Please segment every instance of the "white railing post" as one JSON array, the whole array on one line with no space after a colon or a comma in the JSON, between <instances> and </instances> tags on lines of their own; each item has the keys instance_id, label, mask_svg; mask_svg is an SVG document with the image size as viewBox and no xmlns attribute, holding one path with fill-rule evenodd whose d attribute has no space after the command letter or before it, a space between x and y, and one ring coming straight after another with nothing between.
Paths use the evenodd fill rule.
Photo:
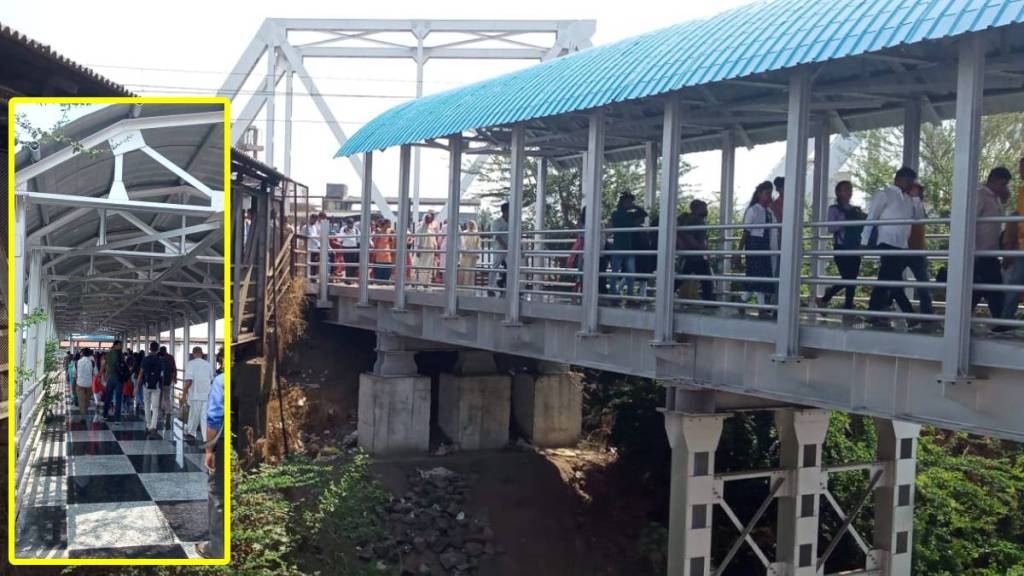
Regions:
<instances>
[{"instance_id":1,"label":"white railing post","mask_svg":"<svg viewBox=\"0 0 1024 576\"><path fill-rule=\"evenodd\" d=\"M409 195L411 152L411 145L405 144L400 147L399 178L399 212L396 230L396 259L393 280L395 288L394 312L405 312L406 295L405 291L407 267L409 215L410 202Z\"/></svg>"},{"instance_id":2,"label":"white railing post","mask_svg":"<svg viewBox=\"0 0 1024 576\"><path fill-rule=\"evenodd\" d=\"M732 129L722 131L722 147L719 224L725 226L733 223L734 215L735 159L735 135ZM734 232L724 228L721 232L722 243L721 248L726 251L732 247L732 243L726 239ZM731 257L726 256L721 259L721 274L728 275L731 271ZM720 291L727 292L731 290L731 283L723 281L720 285Z\"/></svg>"},{"instance_id":3,"label":"white railing post","mask_svg":"<svg viewBox=\"0 0 1024 576\"><path fill-rule=\"evenodd\" d=\"M373 152L365 152L364 157L364 173L362 181L360 242L358 280L359 288L358 306L369 306L370 256L371 228L372 177L373 159Z\"/></svg>"},{"instance_id":4,"label":"white railing post","mask_svg":"<svg viewBox=\"0 0 1024 576\"><path fill-rule=\"evenodd\" d=\"M525 164L524 127L521 123L512 127L511 142L511 151L509 211L506 263L507 270L505 291L508 308L505 322L505 326L518 326L520 319L520 297L521 287L520 282L522 225L523 181Z\"/></svg>"},{"instance_id":5,"label":"white railing post","mask_svg":"<svg viewBox=\"0 0 1024 576\"><path fill-rule=\"evenodd\" d=\"M779 263L779 280L777 298L777 323L776 350L773 360L778 362L799 361L800 282L802 258L802 233L804 197L806 186L806 173L810 82L808 69L795 70L789 82L789 105L787 129L787 143L785 167L786 193L784 197Z\"/></svg>"},{"instance_id":6,"label":"white railing post","mask_svg":"<svg viewBox=\"0 0 1024 576\"><path fill-rule=\"evenodd\" d=\"M944 330L941 381L955 383L970 379L970 338L972 306L972 293L974 262L973 258L976 224L975 216L977 177L985 56L983 39L976 35L969 35L960 40L957 84L954 165L949 247L949 257Z\"/></svg>"},{"instance_id":7,"label":"white railing post","mask_svg":"<svg viewBox=\"0 0 1024 576\"><path fill-rule=\"evenodd\" d=\"M320 258L320 265L318 277L318 307L324 307L328 305L327 299L330 270L330 256L331 258L329 239L330 224L329 221L320 221L319 233L320 237L320 244L319 248Z\"/></svg>"},{"instance_id":8,"label":"white railing post","mask_svg":"<svg viewBox=\"0 0 1024 576\"><path fill-rule=\"evenodd\" d=\"M602 213L603 170L605 133L605 112L600 109L589 114L588 149L585 155L585 167L583 177L583 203L586 214L584 231L582 297L583 319L579 336L593 336L599 334L599 312L600 256L603 240L601 229Z\"/></svg>"},{"instance_id":9,"label":"white railing post","mask_svg":"<svg viewBox=\"0 0 1024 576\"><path fill-rule=\"evenodd\" d=\"M826 118L821 118L814 124L814 154L812 204L812 221L823 221L827 219L829 191L830 133L830 127ZM814 278L824 277L826 271L827 259L817 256L811 257L810 276ZM821 250L826 248L825 242L820 237L825 229L815 227L811 229L813 239L811 243L812 249ZM821 284L817 284L812 289L812 296L823 296L826 288Z\"/></svg>"},{"instance_id":10,"label":"white railing post","mask_svg":"<svg viewBox=\"0 0 1024 576\"><path fill-rule=\"evenodd\" d=\"M460 239L459 214L460 216L461 192L462 134L458 133L449 136L449 168L447 210L447 228L446 232L444 284L445 296L445 317L457 317L458 266L460 255L459 245Z\"/></svg>"},{"instance_id":11,"label":"white railing post","mask_svg":"<svg viewBox=\"0 0 1024 576\"><path fill-rule=\"evenodd\" d=\"M662 346L675 345L674 325L676 240L678 200L681 123L681 104L678 98L670 97L664 101L661 183L661 195L660 199L655 310L655 329L652 344Z\"/></svg>"}]
</instances>

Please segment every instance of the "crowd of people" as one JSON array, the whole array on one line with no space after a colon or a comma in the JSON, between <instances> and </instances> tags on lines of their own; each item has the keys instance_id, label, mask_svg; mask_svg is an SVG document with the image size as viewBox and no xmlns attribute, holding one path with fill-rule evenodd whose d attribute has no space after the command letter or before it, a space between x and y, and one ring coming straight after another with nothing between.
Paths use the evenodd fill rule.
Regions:
<instances>
[{"instance_id":1,"label":"crowd of people","mask_svg":"<svg viewBox=\"0 0 1024 576\"><path fill-rule=\"evenodd\" d=\"M196 552L206 558L223 558L224 475L219 465L224 459L223 427L225 402L223 349L217 355L213 363L198 345L192 348L183 372L183 390L178 402L177 414L173 414L172 394L178 379L175 357L156 341L148 343L148 352L140 349L134 352L115 339L109 349L95 351L88 347L65 353L64 366L70 401L81 419L91 418L112 423L140 419L145 423L147 440L167 439L159 431L168 427L172 415L185 422L184 441L203 446L204 463L209 473L208 514L210 540L197 543Z\"/></svg>"},{"instance_id":2,"label":"crowd of people","mask_svg":"<svg viewBox=\"0 0 1024 576\"><path fill-rule=\"evenodd\" d=\"M877 280L890 282L913 278L917 285L911 293L917 302L917 311L905 287L872 285L866 309L874 313L890 310L894 302L901 312L934 315L933 292L941 288L925 285L945 281L945 267L933 270L929 258L919 252L928 249L926 230L930 216L925 200L926 190L915 170L904 166L895 173L892 184L872 195L867 209L853 204L854 185L845 179L834 186L834 202L827 208L828 229L834 252L852 252L832 257L842 283L829 287L812 301L819 310L829 308L834 297L843 292L842 309L854 310L864 259L857 251L878 251ZM741 232L733 257L720 257L709 250L708 203L695 199L678 218L676 271L685 278L675 282L674 289L684 301L710 301L733 298L732 294L715 293L715 268L721 275L729 272L726 266L743 268L746 279L739 283L739 300L757 307L763 316L772 316L771 307L777 300L780 240L783 226L785 178L758 183L743 211ZM616 206L605 221L599 268L599 293L620 296L623 302L649 300L648 293L657 264L658 218L637 205L633 193L621 193ZM1024 186L1017 192L1016 205L1010 210L1012 173L1006 167L996 167L977 190L975 251L1018 250L1024 247L1024 226L987 220L992 217L1024 214ZM489 253L487 285L504 289L508 240L508 203L486 232L480 232L475 221L464 223L460 236L459 286L476 286L482 254ZM1022 294L984 288L988 285L1024 285L1024 258L983 255L974 258L974 283L983 287L972 292L972 308L984 300L993 319L1014 319ZM406 261L407 279L416 288L442 284L446 261L447 220L437 224L433 213L427 213L410 231ZM370 246L371 279L391 281L395 268L397 234L390 220L376 217L371 223ZM348 219L331 237L332 247L348 249L334 262L334 276L356 277L358 268L359 226ZM554 260L554 266L577 271L569 285L579 292L582 286L584 238L579 233L567 258ZM306 228L314 267L319 260L319 225L327 216L314 214ZM882 327L890 321L876 315L868 315L868 322ZM586 210L582 211L579 228L585 228ZM1024 157L1017 171L1024 181ZM489 250L481 250L483 239L490 239ZM1003 324L993 329L999 331L1012 329ZM928 325L911 319L910 326ZM891 224L873 224L885 220L899 221Z\"/></svg>"}]
</instances>

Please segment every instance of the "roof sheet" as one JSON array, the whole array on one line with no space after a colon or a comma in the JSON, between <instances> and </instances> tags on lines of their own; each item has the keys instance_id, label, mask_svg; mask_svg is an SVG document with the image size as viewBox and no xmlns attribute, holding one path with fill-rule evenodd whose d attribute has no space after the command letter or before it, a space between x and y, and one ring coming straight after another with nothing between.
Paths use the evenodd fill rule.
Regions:
<instances>
[{"instance_id":1,"label":"roof sheet","mask_svg":"<svg viewBox=\"0 0 1024 576\"><path fill-rule=\"evenodd\" d=\"M484 81L403 103L380 115L356 132L337 153L338 157L441 137L466 130L529 120L657 95L685 88L871 52L1024 22L1024 0L839 0L811 2L804 0L772 0L749 4L703 20L687 22L559 58Z\"/></svg>"}]
</instances>

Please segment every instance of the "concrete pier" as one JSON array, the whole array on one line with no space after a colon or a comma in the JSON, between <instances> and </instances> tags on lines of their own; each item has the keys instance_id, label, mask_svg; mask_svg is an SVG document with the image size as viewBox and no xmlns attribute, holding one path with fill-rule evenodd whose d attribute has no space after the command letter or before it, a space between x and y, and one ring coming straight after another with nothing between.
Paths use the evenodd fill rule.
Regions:
<instances>
[{"instance_id":1,"label":"concrete pier","mask_svg":"<svg viewBox=\"0 0 1024 576\"><path fill-rule=\"evenodd\" d=\"M438 425L448 438L464 450L476 450L497 449L506 446L509 439L509 426L511 414L511 375L497 373L492 353L481 351L461 351L453 373L442 373L439 380L438 399Z\"/></svg>"},{"instance_id":2,"label":"concrete pier","mask_svg":"<svg viewBox=\"0 0 1024 576\"><path fill-rule=\"evenodd\" d=\"M522 373L514 375L512 387L512 413L516 425L534 445L542 447L563 447L575 445L579 440L582 428L582 376L568 371L568 365L544 366L535 373Z\"/></svg>"}]
</instances>

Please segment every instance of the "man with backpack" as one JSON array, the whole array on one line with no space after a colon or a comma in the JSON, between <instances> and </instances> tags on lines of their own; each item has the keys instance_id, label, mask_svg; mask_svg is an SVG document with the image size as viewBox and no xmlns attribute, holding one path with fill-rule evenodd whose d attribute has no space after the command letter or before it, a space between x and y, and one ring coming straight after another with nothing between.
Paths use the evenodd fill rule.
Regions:
<instances>
[{"instance_id":1,"label":"man with backpack","mask_svg":"<svg viewBox=\"0 0 1024 576\"><path fill-rule=\"evenodd\" d=\"M166 414L171 414L173 410L173 402L171 397L174 385L177 379L176 364L172 355L168 353L166 346L161 346L159 350L159 354L164 364L164 379L162 385L161 395L162 399L161 401L162 409Z\"/></svg>"},{"instance_id":2,"label":"man with backpack","mask_svg":"<svg viewBox=\"0 0 1024 576\"><path fill-rule=\"evenodd\" d=\"M144 399L145 407L145 418L147 437L160 437L157 433L160 411L160 403L162 396L161 390L165 379L165 369L166 363L159 353L160 347L158 343L154 341L149 344L150 353L141 360L138 375L138 380L141 386L145 387Z\"/></svg>"},{"instance_id":3,"label":"man with backpack","mask_svg":"<svg viewBox=\"0 0 1024 576\"><path fill-rule=\"evenodd\" d=\"M113 421L121 421L123 385L130 374L122 350L122 341L114 340L111 350L104 355L101 373L106 387L104 394L103 419ZM114 415L110 417L109 412L112 401L114 405Z\"/></svg>"}]
</instances>

